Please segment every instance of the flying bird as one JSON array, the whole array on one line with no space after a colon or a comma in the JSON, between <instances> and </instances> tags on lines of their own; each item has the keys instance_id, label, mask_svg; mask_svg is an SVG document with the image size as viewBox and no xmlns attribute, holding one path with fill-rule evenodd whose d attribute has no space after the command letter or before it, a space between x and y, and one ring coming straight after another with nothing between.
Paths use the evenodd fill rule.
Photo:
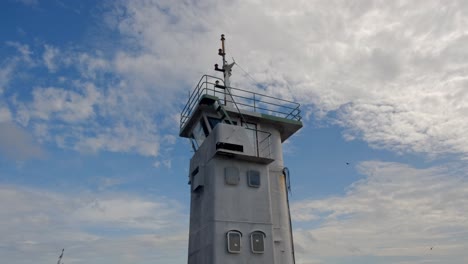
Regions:
<instances>
[{"instance_id":1,"label":"flying bird","mask_svg":"<svg viewBox=\"0 0 468 264\"><path fill-rule=\"evenodd\" d=\"M346 165L350 165L350 163L348 162L346 162Z\"/></svg>"}]
</instances>

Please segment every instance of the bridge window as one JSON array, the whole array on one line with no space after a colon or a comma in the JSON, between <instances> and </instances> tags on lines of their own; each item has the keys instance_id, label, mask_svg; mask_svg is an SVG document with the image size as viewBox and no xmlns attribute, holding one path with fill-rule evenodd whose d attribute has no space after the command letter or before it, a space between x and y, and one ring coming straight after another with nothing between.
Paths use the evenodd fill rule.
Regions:
<instances>
[{"instance_id":1,"label":"bridge window","mask_svg":"<svg viewBox=\"0 0 468 264\"><path fill-rule=\"evenodd\" d=\"M240 231L234 230L230 230L232 231L227 232L227 249L229 253L240 253L241 249L241 240L242 234Z\"/></svg>"},{"instance_id":2,"label":"bridge window","mask_svg":"<svg viewBox=\"0 0 468 264\"><path fill-rule=\"evenodd\" d=\"M203 118L200 122L198 122L193 131L193 136L197 143L198 147L202 145L208 134L208 130L205 123L204 122Z\"/></svg>"},{"instance_id":3,"label":"bridge window","mask_svg":"<svg viewBox=\"0 0 468 264\"><path fill-rule=\"evenodd\" d=\"M221 123L222 121L221 119L212 117L207 117L208 121L212 130L213 129L215 128L217 124Z\"/></svg>"}]
</instances>

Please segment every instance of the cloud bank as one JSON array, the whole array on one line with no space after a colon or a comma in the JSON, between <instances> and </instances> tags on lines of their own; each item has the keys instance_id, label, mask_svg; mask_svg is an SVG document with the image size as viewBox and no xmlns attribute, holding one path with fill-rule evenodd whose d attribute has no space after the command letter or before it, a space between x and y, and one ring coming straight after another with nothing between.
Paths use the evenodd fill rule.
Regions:
<instances>
[{"instance_id":1,"label":"cloud bank","mask_svg":"<svg viewBox=\"0 0 468 264\"><path fill-rule=\"evenodd\" d=\"M360 171L365 177L349 186L345 194L332 196L320 199L295 201L291 204L297 263L305 264L318 263L399 263L463 263L467 262L466 249L468 242L468 181L467 168L457 165L425 168L421 169L398 163L368 161L358 165ZM123 192L113 193L102 192L94 194L87 193L69 194L2 184L0 188L0 204L4 209L0 214L0 254L16 263L28 263L34 258L39 263L49 263L55 261L61 248L66 247L66 261L77 263L151 263L155 261L167 263L183 263L186 259L186 251L188 234L185 209L177 202L163 197L145 197Z\"/></svg>"},{"instance_id":2,"label":"cloud bank","mask_svg":"<svg viewBox=\"0 0 468 264\"><path fill-rule=\"evenodd\" d=\"M359 169L366 177L352 184L343 196L332 196L325 199L297 201L292 204L292 214L297 228L294 234L297 250L302 264L315 259L320 263L353 263L360 260L373 259L373 263L463 263L467 261L466 250L468 243L468 176L466 166L437 167L418 169L397 163L370 161L359 164Z\"/></svg>"},{"instance_id":3,"label":"cloud bank","mask_svg":"<svg viewBox=\"0 0 468 264\"><path fill-rule=\"evenodd\" d=\"M134 1L130 3L124 2L117 11L126 12L115 24L121 34L132 40L139 50L131 55L121 55L117 61L122 73L156 82L160 80L159 74L173 72L174 66L185 74L183 81L194 84L194 74L218 61L215 54L219 44L212 40L221 33L227 33L229 56L234 56L258 83L254 84L236 67L234 79L236 84L255 89L259 82L266 93L300 101L306 110L313 109L315 118L336 116L335 122L345 128L344 137L349 140L358 139L366 141L373 147L389 149L400 153L413 152L434 155L454 153L465 156L468 151L468 99L466 70L468 55L463 47L468 39L466 34L468 7L464 1L454 1L446 5L436 1L400 1L396 3L376 1L300 1L212 2L208 1L176 3L169 1ZM130 70L136 67L158 69L158 74L152 75ZM175 75L169 74L165 78L172 79Z\"/></svg>"},{"instance_id":4,"label":"cloud bank","mask_svg":"<svg viewBox=\"0 0 468 264\"><path fill-rule=\"evenodd\" d=\"M22 161L30 159L39 158L44 158L46 154L40 145L35 142L33 138L28 132L11 122L1 122L1 117L2 113L0 108L0 157L4 157L9 160L18 161Z\"/></svg>"},{"instance_id":5,"label":"cloud bank","mask_svg":"<svg viewBox=\"0 0 468 264\"><path fill-rule=\"evenodd\" d=\"M65 248L64 263L151 263L155 260L166 263L182 263L186 256L179 253L185 252L187 241L187 224L180 219L186 219L181 206L178 202L159 197L151 199L123 193L107 194L64 194L37 189L33 189L3 184L0 188L0 204L3 209L0 213L0 253L4 259L9 259L10 263L21 264L31 263L31 258L37 263L54 263L57 259L61 249Z\"/></svg>"},{"instance_id":6,"label":"cloud bank","mask_svg":"<svg viewBox=\"0 0 468 264\"><path fill-rule=\"evenodd\" d=\"M48 44L33 48L17 42L8 42L9 46L18 49L17 57L5 59L0 75L0 87L10 98L13 92L5 89L13 76L12 69L20 60L34 69L45 68L54 78L30 89L34 101L18 100L17 104L10 103L15 120L31 127L38 126L53 135L42 139L55 141L59 146L80 150L132 152L147 156L156 156L169 146L160 146L165 135L177 133L177 117L189 91L202 73L214 73L211 66L218 61L219 33L227 35L227 51L253 78L255 82L238 67L234 69L234 85L298 101L303 105L305 116L324 120L344 128L343 137L348 140L363 140L373 147L404 153L422 153L432 156L455 154L465 158L468 152L468 97L466 76L468 56L466 50L468 5L462 0L443 4L438 1L402 1L394 2L372 1L210 1L199 1L120 1L106 7L102 22L118 41L107 50L102 50L97 42L94 50L81 50L75 47L58 47ZM126 146L116 147L114 142L128 142ZM73 77L65 77L64 72L74 72Z\"/></svg>"}]
</instances>

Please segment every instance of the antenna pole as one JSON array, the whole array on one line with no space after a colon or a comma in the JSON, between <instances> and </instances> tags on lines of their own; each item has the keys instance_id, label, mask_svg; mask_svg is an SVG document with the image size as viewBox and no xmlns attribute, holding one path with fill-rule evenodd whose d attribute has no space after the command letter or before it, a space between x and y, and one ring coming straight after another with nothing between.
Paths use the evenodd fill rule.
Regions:
<instances>
[{"instance_id":1,"label":"antenna pole","mask_svg":"<svg viewBox=\"0 0 468 264\"><path fill-rule=\"evenodd\" d=\"M64 263L60 261L62 260L64 253L64 249L62 249L61 255L59 257L57 264L62 264Z\"/></svg>"},{"instance_id":2,"label":"antenna pole","mask_svg":"<svg viewBox=\"0 0 468 264\"><path fill-rule=\"evenodd\" d=\"M232 97L230 83L230 79L232 68L234 64L235 63L228 64L225 58L226 53L225 50L225 38L223 33L221 36L221 49L218 50L218 56L219 54L222 58L223 65L221 69L218 68L218 64L215 64L215 70L218 71L223 72L225 89L224 96L224 101L226 106L234 107L233 106L234 101Z\"/></svg>"},{"instance_id":3,"label":"antenna pole","mask_svg":"<svg viewBox=\"0 0 468 264\"><path fill-rule=\"evenodd\" d=\"M225 57L226 53L225 52L225 41L224 43L225 39L224 34L221 35L222 51L223 63L223 67L224 67L226 62Z\"/></svg>"}]
</instances>

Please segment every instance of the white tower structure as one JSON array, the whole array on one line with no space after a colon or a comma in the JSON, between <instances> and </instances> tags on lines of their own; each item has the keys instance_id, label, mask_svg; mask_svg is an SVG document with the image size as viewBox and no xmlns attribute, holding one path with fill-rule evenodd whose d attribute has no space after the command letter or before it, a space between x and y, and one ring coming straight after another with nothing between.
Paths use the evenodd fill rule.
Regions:
<instances>
[{"instance_id":1,"label":"white tower structure","mask_svg":"<svg viewBox=\"0 0 468 264\"><path fill-rule=\"evenodd\" d=\"M195 152L190 162L189 179L191 198L188 264L295 264L292 232L288 198L289 174L283 163L282 143L302 127L299 104L281 99L257 93L251 90L231 87L229 79L234 63L228 64L225 59L225 37L221 35L222 48L218 50L223 62L221 69L216 64L214 69L223 73L223 79L207 75L202 76L181 113L180 136L190 139Z\"/></svg>"}]
</instances>

